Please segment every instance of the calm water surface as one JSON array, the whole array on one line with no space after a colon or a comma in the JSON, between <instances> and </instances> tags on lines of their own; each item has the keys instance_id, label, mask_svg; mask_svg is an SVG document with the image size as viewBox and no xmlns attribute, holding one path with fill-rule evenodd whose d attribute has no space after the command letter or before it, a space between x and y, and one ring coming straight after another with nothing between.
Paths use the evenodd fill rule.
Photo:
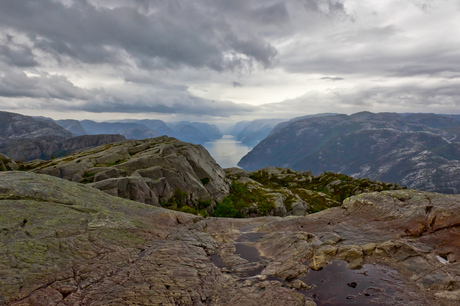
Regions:
<instances>
[{"instance_id":1,"label":"calm water surface","mask_svg":"<svg viewBox=\"0 0 460 306\"><path fill-rule=\"evenodd\" d=\"M234 136L228 135L224 135L221 139L214 141L205 143L204 146L209 152L211 155L222 168L236 167L240 159L245 155L252 149L234 138Z\"/></svg>"}]
</instances>

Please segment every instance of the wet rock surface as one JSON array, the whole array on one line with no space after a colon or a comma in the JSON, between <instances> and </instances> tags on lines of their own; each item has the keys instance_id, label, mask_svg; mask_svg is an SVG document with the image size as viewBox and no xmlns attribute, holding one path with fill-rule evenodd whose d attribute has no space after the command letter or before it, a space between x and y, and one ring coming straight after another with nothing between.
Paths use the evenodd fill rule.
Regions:
<instances>
[{"instance_id":1,"label":"wet rock surface","mask_svg":"<svg viewBox=\"0 0 460 306\"><path fill-rule=\"evenodd\" d=\"M268 217L241 219L204 218L115 197L84 185L45 175L13 171L0 173L0 305L101 305L114 304L213 305L333 305L341 304L378 305L457 305L460 301L460 229L460 197L404 190L376 192L350 197L342 206L306 216L294 217Z\"/></svg>"}]
</instances>

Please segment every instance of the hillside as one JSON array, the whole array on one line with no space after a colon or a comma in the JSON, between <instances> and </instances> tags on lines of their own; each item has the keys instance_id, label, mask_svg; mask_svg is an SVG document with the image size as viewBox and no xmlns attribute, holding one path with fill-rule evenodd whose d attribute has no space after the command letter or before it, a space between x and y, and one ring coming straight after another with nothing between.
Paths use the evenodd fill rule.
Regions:
<instances>
[{"instance_id":1,"label":"hillside","mask_svg":"<svg viewBox=\"0 0 460 306\"><path fill-rule=\"evenodd\" d=\"M17 160L25 160L50 158L53 153L59 151L61 144L67 139L72 137L71 133L52 122L48 122L35 119L29 116L25 116L18 114L6 112L0 112L0 153L5 154L11 158Z\"/></svg>"},{"instance_id":2,"label":"hillside","mask_svg":"<svg viewBox=\"0 0 460 306\"><path fill-rule=\"evenodd\" d=\"M315 176L310 172L302 173L280 168L267 168L252 172L234 168L223 170L203 147L179 141L175 138L163 137L146 140L127 140L100 146L49 161L36 161L19 164L20 169L56 176L72 181L86 184L112 195L144 203L206 216L241 217L304 215L341 205L345 198L366 192L401 189L398 185L387 184L366 179L354 179L345 175L331 173ZM5 160L5 168L9 161Z\"/></svg>"},{"instance_id":3,"label":"hillside","mask_svg":"<svg viewBox=\"0 0 460 306\"><path fill-rule=\"evenodd\" d=\"M284 167L300 171L311 170L315 175L327 171L346 174L355 177L368 177L372 179L387 182L394 182L412 189L450 193L460 193L460 182L457 178L460 174L460 145L459 141L460 121L445 116L430 114L414 114L402 115L391 113L376 114L365 112L351 115L339 115L304 119L293 122L268 137L241 159L238 165L249 170L254 170L269 166Z\"/></svg>"}]
</instances>

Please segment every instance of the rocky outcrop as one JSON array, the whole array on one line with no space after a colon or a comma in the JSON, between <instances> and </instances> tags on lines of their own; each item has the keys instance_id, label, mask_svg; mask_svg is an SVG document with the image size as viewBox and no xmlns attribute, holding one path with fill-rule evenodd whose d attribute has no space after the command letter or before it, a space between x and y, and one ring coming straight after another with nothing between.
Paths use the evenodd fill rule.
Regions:
<instances>
[{"instance_id":1,"label":"rocky outcrop","mask_svg":"<svg viewBox=\"0 0 460 306\"><path fill-rule=\"evenodd\" d=\"M5 155L0 153L0 171L12 171L17 170L19 169L19 165L13 160L9 158Z\"/></svg>"},{"instance_id":2,"label":"rocky outcrop","mask_svg":"<svg viewBox=\"0 0 460 306\"><path fill-rule=\"evenodd\" d=\"M315 176L310 171L299 172L284 168L269 167L251 172L238 168L225 169L227 177L232 180L230 195L215 208L215 215L223 217L254 217L268 215L285 217L290 215L301 216L341 205L344 200L351 196L376 191L404 189L396 184L388 184L367 179L355 179L346 175L328 172Z\"/></svg>"},{"instance_id":3,"label":"rocky outcrop","mask_svg":"<svg viewBox=\"0 0 460 306\"><path fill-rule=\"evenodd\" d=\"M35 119L35 118L18 114L6 112L0 112L0 152L15 160L24 161L35 159L49 159L53 153L59 150L61 143L66 139L72 137L72 134L54 123Z\"/></svg>"},{"instance_id":4,"label":"rocky outcrop","mask_svg":"<svg viewBox=\"0 0 460 306\"><path fill-rule=\"evenodd\" d=\"M374 180L397 183L412 189L450 193L460 193L460 182L456 179L460 174L460 134L458 133L460 122L445 116L430 114L415 114L403 115L392 113L375 114L366 112L349 115L340 115L315 118L308 118L291 122L270 135L245 156L241 160L238 165L249 170L254 170L269 166L284 167L300 171L311 170L315 175L327 171L342 173L356 177L368 177Z\"/></svg>"},{"instance_id":5,"label":"rocky outcrop","mask_svg":"<svg viewBox=\"0 0 460 306\"><path fill-rule=\"evenodd\" d=\"M131 140L108 144L75 154L39 164L35 163L24 164L24 167L39 173L56 176L69 180L88 184L109 194L149 204L158 205L179 209L184 205L196 207L200 201L207 201L205 206L211 206L214 200L219 201L228 194L229 188L224 172L203 147L181 142L176 139L164 136L158 138L143 140Z\"/></svg>"},{"instance_id":6,"label":"rocky outcrop","mask_svg":"<svg viewBox=\"0 0 460 306\"><path fill-rule=\"evenodd\" d=\"M112 196L87 186L44 175L22 172L1 172L0 178L0 304L11 305L125 304L202 305L285 305L346 304L350 302L362 305L456 305L460 302L459 235L460 197L405 190L376 192L351 197L341 206L303 217L267 217L251 219L205 218L164 209Z\"/></svg>"}]
</instances>

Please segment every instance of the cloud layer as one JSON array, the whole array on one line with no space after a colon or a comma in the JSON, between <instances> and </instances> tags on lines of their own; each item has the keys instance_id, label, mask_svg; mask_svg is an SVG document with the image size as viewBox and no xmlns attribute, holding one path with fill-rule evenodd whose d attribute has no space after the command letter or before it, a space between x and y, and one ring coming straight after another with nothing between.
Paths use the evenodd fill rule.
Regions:
<instances>
[{"instance_id":1,"label":"cloud layer","mask_svg":"<svg viewBox=\"0 0 460 306\"><path fill-rule=\"evenodd\" d=\"M348 112L363 110L380 111L419 111L456 112L460 103L460 3L456 0L427 1L423 0L402 1L314 0L183 0L168 1L148 0L68 0L18 1L0 0L0 109L45 111L138 114L148 113L219 117L295 116L308 113L337 111Z\"/></svg>"}]
</instances>

